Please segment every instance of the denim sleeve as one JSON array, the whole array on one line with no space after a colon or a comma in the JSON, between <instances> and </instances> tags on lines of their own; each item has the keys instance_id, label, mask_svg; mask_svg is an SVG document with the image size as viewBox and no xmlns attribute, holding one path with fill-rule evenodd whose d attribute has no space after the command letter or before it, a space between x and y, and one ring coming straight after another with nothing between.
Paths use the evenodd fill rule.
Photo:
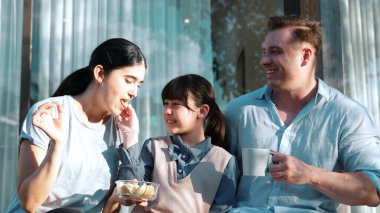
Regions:
<instances>
[{"instance_id":1,"label":"denim sleeve","mask_svg":"<svg viewBox=\"0 0 380 213\"><path fill-rule=\"evenodd\" d=\"M142 162L143 166L143 174L144 172L143 179L146 181L152 181L152 174L154 167L154 162L152 150L152 141L153 140L149 139L144 142L144 145L141 151L140 160Z\"/></svg>"},{"instance_id":2,"label":"denim sleeve","mask_svg":"<svg viewBox=\"0 0 380 213\"><path fill-rule=\"evenodd\" d=\"M142 180L141 162L139 161L139 157L141 150L141 145L137 143L127 149L123 147L122 148L122 143L120 146L118 152L119 150L119 156L121 161L121 165L119 167L119 179L124 180L131 180L133 179Z\"/></svg>"},{"instance_id":3,"label":"denim sleeve","mask_svg":"<svg viewBox=\"0 0 380 213\"><path fill-rule=\"evenodd\" d=\"M151 175L153 168L153 159L151 149L151 140L149 139L142 143L138 143L126 149L122 147L122 143L119 149L119 156L121 161L121 165L119 167L119 179L129 180L132 179L142 180L149 181L151 180Z\"/></svg>"},{"instance_id":4,"label":"denim sleeve","mask_svg":"<svg viewBox=\"0 0 380 213\"><path fill-rule=\"evenodd\" d=\"M229 208L230 210L235 200L235 195L236 191L237 183L238 170L236 158L232 156L225 169L215 197L213 202L210 208L210 212L228 212Z\"/></svg>"}]
</instances>

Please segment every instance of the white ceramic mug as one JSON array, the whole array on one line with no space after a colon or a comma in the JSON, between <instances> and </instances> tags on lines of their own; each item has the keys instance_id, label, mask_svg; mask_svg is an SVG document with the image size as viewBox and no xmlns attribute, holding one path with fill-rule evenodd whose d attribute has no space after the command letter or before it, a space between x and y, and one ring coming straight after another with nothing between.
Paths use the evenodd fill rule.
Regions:
<instances>
[{"instance_id":1,"label":"white ceramic mug","mask_svg":"<svg viewBox=\"0 0 380 213\"><path fill-rule=\"evenodd\" d=\"M271 160L271 154L270 149L248 148L243 148L242 151L243 176L265 176L267 168Z\"/></svg>"}]
</instances>

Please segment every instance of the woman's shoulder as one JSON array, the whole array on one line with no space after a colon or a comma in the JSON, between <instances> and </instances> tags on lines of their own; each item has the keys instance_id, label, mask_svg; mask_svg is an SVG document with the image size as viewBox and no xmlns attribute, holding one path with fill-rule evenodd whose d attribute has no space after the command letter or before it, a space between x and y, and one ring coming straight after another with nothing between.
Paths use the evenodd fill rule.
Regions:
<instances>
[{"instance_id":1,"label":"woman's shoulder","mask_svg":"<svg viewBox=\"0 0 380 213\"><path fill-rule=\"evenodd\" d=\"M44 104L47 103L52 102L50 103L57 102L58 102L63 106L67 105L66 106L71 104L71 101L72 97L68 95L63 96L51 97L50 97L39 101L35 103L31 106L31 111L36 111L38 108L39 107Z\"/></svg>"}]
</instances>

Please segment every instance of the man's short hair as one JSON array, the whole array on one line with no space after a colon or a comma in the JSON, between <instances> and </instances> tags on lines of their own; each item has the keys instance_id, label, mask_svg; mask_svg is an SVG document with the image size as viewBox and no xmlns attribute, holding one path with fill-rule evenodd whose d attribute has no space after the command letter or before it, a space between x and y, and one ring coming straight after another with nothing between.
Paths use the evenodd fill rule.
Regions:
<instances>
[{"instance_id":1,"label":"man's short hair","mask_svg":"<svg viewBox=\"0 0 380 213\"><path fill-rule=\"evenodd\" d=\"M286 27L295 27L293 34L293 39L289 42L307 42L311 44L315 47L317 52L320 48L322 40L322 31L320 22L313 20L309 18L302 18L298 16L294 15L290 15L288 16L276 16L270 17L267 24L269 32L274 30L279 29Z\"/></svg>"}]
</instances>

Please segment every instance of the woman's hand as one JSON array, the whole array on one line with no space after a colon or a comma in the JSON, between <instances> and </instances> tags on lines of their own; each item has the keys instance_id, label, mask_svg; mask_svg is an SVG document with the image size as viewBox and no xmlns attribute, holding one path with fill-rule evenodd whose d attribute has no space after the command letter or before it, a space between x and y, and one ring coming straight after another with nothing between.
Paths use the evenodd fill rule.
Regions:
<instances>
[{"instance_id":1,"label":"woman's hand","mask_svg":"<svg viewBox=\"0 0 380 213\"><path fill-rule=\"evenodd\" d=\"M119 128L122 132L130 133L133 132L139 132L139 121L136 113L134 109L131 105L127 105L129 106L125 107L121 114L118 118L119 124L118 122Z\"/></svg>"},{"instance_id":2,"label":"woman's hand","mask_svg":"<svg viewBox=\"0 0 380 213\"><path fill-rule=\"evenodd\" d=\"M59 102L55 102L53 103L49 102L40 106L37 111L33 113L32 119L32 123L33 125L38 127L44 131L54 142L63 141L64 130L63 119L63 115L64 115L62 107L60 103Z\"/></svg>"},{"instance_id":3,"label":"woman's hand","mask_svg":"<svg viewBox=\"0 0 380 213\"><path fill-rule=\"evenodd\" d=\"M122 111L121 115L118 118L118 125L122 135L123 139L123 144L124 148L128 148L138 142L139 128L139 121L136 113L134 109L131 105L129 105Z\"/></svg>"}]
</instances>

